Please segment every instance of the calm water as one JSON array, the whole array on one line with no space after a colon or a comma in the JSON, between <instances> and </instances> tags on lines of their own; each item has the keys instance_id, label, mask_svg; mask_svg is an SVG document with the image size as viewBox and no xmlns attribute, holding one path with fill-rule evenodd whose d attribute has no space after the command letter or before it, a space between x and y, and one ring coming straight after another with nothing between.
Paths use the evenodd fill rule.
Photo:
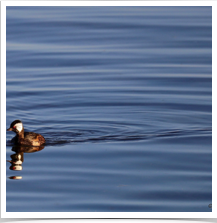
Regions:
<instances>
[{"instance_id":1,"label":"calm water","mask_svg":"<svg viewBox=\"0 0 217 223\"><path fill-rule=\"evenodd\" d=\"M133 211L146 212L209 212L213 210L209 206L212 202L212 7L7 7L7 113L6 122L8 127L13 120L22 119L26 130L41 133L47 140L46 146L39 148L12 147L10 139L14 136L14 132L7 132L7 148L6 159L12 162L7 162L7 212L69 212L82 211L129 212Z\"/></svg>"}]
</instances>

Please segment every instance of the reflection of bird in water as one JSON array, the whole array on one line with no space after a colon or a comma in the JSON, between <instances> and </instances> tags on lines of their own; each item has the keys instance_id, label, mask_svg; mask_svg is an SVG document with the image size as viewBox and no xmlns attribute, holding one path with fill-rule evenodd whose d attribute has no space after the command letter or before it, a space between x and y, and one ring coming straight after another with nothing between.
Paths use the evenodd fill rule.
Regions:
<instances>
[{"instance_id":1,"label":"reflection of bird in water","mask_svg":"<svg viewBox=\"0 0 217 223\"><path fill-rule=\"evenodd\" d=\"M43 147L45 146L34 147L16 146L14 146L11 150L17 153L11 155L11 160L6 160L12 165L8 168L11 170L17 171L21 171L22 169L22 164L24 161L24 153L31 153L39 151L45 148ZM11 176L10 179L22 179L22 176Z\"/></svg>"},{"instance_id":2,"label":"reflection of bird in water","mask_svg":"<svg viewBox=\"0 0 217 223\"><path fill-rule=\"evenodd\" d=\"M10 169L13 170L19 171L22 170L23 156L23 152L19 153L13 154L10 156L12 160L8 161L10 160L6 160L11 163Z\"/></svg>"},{"instance_id":3,"label":"reflection of bird in water","mask_svg":"<svg viewBox=\"0 0 217 223\"><path fill-rule=\"evenodd\" d=\"M23 124L20 120L16 120L11 123L10 128L7 129L7 131L12 131L16 133L16 135L12 140L13 143L18 145L35 146L40 146L46 142L43 136L37 133L31 132L24 132L24 129Z\"/></svg>"}]
</instances>

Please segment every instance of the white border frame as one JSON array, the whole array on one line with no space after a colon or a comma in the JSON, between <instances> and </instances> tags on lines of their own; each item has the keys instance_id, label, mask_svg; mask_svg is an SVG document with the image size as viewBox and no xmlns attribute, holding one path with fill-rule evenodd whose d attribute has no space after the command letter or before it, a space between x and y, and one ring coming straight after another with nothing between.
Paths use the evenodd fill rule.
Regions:
<instances>
[{"instance_id":1,"label":"white border frame","mask_svg":"<svg viewBox=\"0 0 217 223\"><path fill-rule=\"evenodd\" d=\"M212 212L95 212L24 212L6 212L6 159L5 161L6 147L5 143L6 135L6 6L212 6L212 38L213 42L212 47L212 52L215 52L216 46L215 42L217 39L215 32L216 24L215 26L217 11L217 2L213 1L125 1L55 1L2 1L1 4L1 218L73 218L123 218L158 218L206 218L217 218L216 192L216 175L215 170L217 170L216 166L216 162L212 162L212 204L213 202ZM214 85L215 73L216 70L215 65L216 57L214 57L214 53L212 53L213 57L212 58L213 63L212 66L213 96L215 91ZM212 161L216 156L216 143L215 137L213 137L212 154ZM216 110L213 102L212 106L213 110L214 115ZM216 123L214 117L212 117L212 123ZM212 132L215 133L213 124Z\"/></svg>"}]
</instances>

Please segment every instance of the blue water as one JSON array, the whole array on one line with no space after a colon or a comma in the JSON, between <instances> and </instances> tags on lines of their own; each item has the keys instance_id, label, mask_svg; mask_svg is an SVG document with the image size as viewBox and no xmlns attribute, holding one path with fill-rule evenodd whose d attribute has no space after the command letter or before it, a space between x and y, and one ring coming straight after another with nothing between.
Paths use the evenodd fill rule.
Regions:
<instances>
[{"instance_id":1,"label":"blue water","mask_svg":"<svg viewBox=\"0 0 217 223\"><path fill-rule=\"evenodd\" d=\"M7 129L15 119L23 120L25 131L32 131L42 134L46 139L46 146L38 148L13 147L9 140L14 136L14 132L7 132L6 144L7 176L7 212L76 212L80 211L129 212L210 212L212 201L212 7L7 7L6 14L7 23L6 32L7 43L6 86L7 115L6 119Z\"/></svg>"}]
</instances>

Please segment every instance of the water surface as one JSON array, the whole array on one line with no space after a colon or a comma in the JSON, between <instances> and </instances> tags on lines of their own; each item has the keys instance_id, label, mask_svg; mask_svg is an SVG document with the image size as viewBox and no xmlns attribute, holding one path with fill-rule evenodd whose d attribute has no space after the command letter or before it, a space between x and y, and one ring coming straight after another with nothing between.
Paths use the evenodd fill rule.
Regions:
<instances>
[{"instance_id":1,"label":"water surface","mask_svg":"<svg viewBox=\"0 0 217 223\"><path fill-rule=\"evenodd\" d=\"M15 135L9 131L6 140L7 148L6 159L13 162L7 162L7 212L73 212L77 211L132 212L211 212L209 206L212 202L212 20L211 7L7 7L7 93L7 128L14 119L22 120L26 131L38 132L46 138L46 146L38 148L13 147L9 140Z\"/></svg>"}]
</instances>

